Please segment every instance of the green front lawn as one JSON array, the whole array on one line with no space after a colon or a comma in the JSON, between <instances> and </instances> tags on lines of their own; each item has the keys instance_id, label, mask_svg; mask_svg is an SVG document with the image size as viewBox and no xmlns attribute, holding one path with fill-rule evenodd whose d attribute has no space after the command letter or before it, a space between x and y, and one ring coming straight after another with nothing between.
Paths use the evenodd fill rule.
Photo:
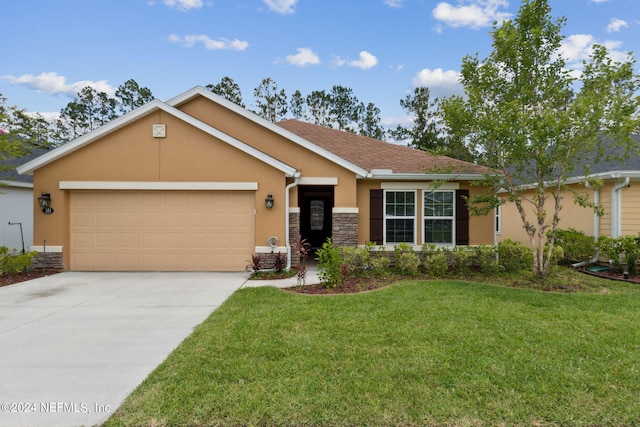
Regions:
<instances>
[{"instance_id":1,"label":"green front lawn","mask_svg":"<svg viewBox=\"0 0 640 427\"><path fill-rule=\"evenodd\" d=\"M139 386L107 424L132 426L195 425L377 426L420 425L487 426L499 425L624 426L640 424L640 285L602 281L607 291L587 293L550 293L451 280L441 281L407 281L381 290L359 294L328 296L299 295L272 288L249 288L238 291L214 313Z\"/></svg>"}]
</instances>

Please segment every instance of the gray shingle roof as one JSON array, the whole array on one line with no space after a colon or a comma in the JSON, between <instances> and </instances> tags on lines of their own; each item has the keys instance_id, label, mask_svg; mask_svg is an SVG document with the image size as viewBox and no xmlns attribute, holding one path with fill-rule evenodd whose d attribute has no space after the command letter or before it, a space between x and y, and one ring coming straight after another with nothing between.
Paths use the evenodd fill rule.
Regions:
<instances>
[{"instance_id":1,"label":"gray shingle roof","mask_svg":"<svg viewBox=\"0 0 640 427\"><path fill-rule=\"evenodd\" d=\"M16 168L17 167L30 161L50 151L50 148L45 148L39 147L34 149L32 153L24 156L9 160L0 161L1 168L0 169L0 180L29 183L33 182L33 175L21 175L17 173ZM5 170L5 165L12 165L13 167Z\"/></svg>"}]
</instances>

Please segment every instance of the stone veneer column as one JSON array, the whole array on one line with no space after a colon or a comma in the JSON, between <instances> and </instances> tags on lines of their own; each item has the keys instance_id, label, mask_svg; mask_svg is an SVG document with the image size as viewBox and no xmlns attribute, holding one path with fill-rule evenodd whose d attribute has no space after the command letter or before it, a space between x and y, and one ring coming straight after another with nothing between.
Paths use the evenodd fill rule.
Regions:
<instances>
[{"instance_id":1,"label":"stone veneer column","mask_svg":"<svg viewBox=\"0 0 640 427\"><path fill-rule=\"evenodd\" d=\"M332 241L335 246L358 246L358 225L359 215L358 208L333 208L332 217Z\"/></svg>"},{"instance_id":2,"label":"stone veneer column","mask_svg":"<svg viewBox=\"0 0 640 427\"><path fill-rule=\"evenodd\" d=\"M36 269L48 268L57 269L64 269L64 258L62 248L62 246L50 246L46 247L42 246L32 246L30 250L37 252L32 261L32 267Z\"/></svg>"},{"instance_id":3,"label":"stone veneer column","mask_svg":"<svg viewBox=\"0 0 640 427\"><path fill-rule=\"evenodd\" d=\"M289 243L291 246L291 266L296 268L299 264L299 260L295 253L295 245L298 240L300 236L300 208L289 208Z\"/></svg>"}]
</instances>

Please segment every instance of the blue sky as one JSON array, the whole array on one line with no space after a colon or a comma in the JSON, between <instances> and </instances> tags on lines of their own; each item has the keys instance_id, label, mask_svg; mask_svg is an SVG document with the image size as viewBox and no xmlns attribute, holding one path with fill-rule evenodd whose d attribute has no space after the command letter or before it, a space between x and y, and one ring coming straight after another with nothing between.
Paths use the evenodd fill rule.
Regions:
<instances>
[{"instance_id":1,"label":"blue sky","mask_svg":"<svg viewBox=\"0 0 640 427\"><path fill-rule=\"evenodd\" d=\"M457 77L463 56L477 53L483 59L491 50L490 23L514 17L521 2L512 0L90 0L4 0L2 10L2 36L0 40L0 94L7 98L7 103L49 116L60 111L82 87L89 85L111 94L121 84L131 78L151 89L156 98L166 100L197 85L216 84L226 75L239 83L246 106L253 108L253 89L269 76L289 95L298 89L305 95L314 90L330 90L334 84L351 88L360 101L378 105L384 125L392 126L403 120L404 114L398 102L418 86L428 86L435 97L462 92ZM553 17L566 16L564 53L571 66L578 68L593 43L606 44L616 58L624 58L627 51L640 52L640 3L636 0L550 0Z\"/></svg>"}]
</instances>

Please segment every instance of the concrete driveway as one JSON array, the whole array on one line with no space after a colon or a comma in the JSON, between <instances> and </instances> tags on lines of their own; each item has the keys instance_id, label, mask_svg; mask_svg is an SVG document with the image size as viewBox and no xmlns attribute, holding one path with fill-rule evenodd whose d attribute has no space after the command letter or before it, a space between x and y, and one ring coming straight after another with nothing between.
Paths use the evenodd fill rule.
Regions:
<instances>
[{"instance_id":1,"label":"concrete driveway","mask_svg":"<svg viewBox=\"0 0 640 427\"><path fill-rule=\"evenodd\" d=\"M69 426L102 424L147 375L224 301L247 281L248 273L88 273L68 272L0 288L0 426Z\"/></svg>"}]
</instances>

